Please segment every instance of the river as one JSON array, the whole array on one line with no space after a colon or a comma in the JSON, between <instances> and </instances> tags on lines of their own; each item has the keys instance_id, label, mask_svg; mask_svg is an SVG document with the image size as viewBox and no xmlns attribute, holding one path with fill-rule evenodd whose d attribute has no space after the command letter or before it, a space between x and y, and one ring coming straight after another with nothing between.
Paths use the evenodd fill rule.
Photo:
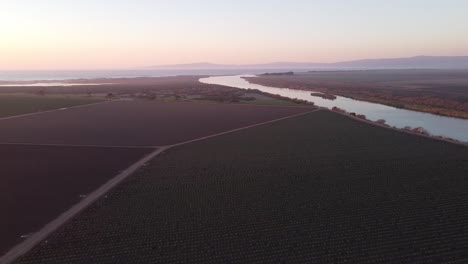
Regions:
<instances>
[{"instance_id":1,"label":"river","mask_svg":"<svg viewBox=\"0 0 468 264\"><path fill-rule=\"evenodd\" d=\"M314 96L310 96L312 91L270 87L250 83L241 77L253 77L253 75L238 75L236 76L218 76L200 79L201 83L214 84L246 89L257 89L261 91L273 94L278 94L285 97L302 99L313 103L318 106L330 109L335 106L347 111L365 115L369 120L376 121L380 119L384 119L388 125L399 128L403 128L409 126L413 128L422 127L428 131L431 135L448 137L468 143L468 120L442 116L397 108L375 103L366 102L338 96L336 100L329 100Z\"/></svg>"}]
</instances>

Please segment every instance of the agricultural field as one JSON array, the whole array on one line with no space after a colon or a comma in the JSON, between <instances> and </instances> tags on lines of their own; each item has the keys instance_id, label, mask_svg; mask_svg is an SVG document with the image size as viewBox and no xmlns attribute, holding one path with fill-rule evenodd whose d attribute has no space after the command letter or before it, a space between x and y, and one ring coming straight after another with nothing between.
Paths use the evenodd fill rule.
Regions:
<instances>
[{"instance_id":1,"label":"agricultural field","mask_svg":"<svg viewBox=\"0 0 468 264\"><path fill-rule=\"evenodd\" d=\"M306 105L302 101L301 103L295 102L291 100L276 98L259 93L251 92L244 92L240 91L240 96L235 99L231 103L245 104L260 105L267 105L290 106L298 106L299 104ZM201 102L212 103L216 99L212 97L196 96L196 95L192 97L187 99L187 101L196 102Z\"/></svg>"},{"instance_id":2,"label":"agricultural field","mask_svg":"<svg viewBox=\"0 0 468 264\"><path fill-rule=\"evenodd\" d=\"M468 119L468 70L362 70L360 71L322 71L302 73L296 73L292 75L265 75L245 79L253 83L275 87L308 90L337 95L355 99L384 104L396 107L430 113Z\"/></svg>"},{"instance_id":3,"label":"agricultural field","mask_svg":"<svg viewBox=\"0 0 468 264\"><path fill-rule=\"evenodd\" d=\"M294 101L277 98L272 97L265 94L262 94L254 92L246 92L244 96L244 98L254 98L251 100L247 100L241 101L241 103L250 104L254 104L273 105L288 105L293 106L298 104L294 102Z\"/></svg>"},{"instance_id":4,"label":"agricultural field","mask_svg":"<svg viewBox=\"0 0 468 264\"><path fill-rule=\"evenodd\" d=\"M0 120L0 209L3 216L0 220L0 255L32 233L37 232L45 225L122 171L156 149L158 145L173 144L263 122L311 111L315 109L310 107L284 107L204 103L176 102L170 103L142 100L120 100L39 114L23 116Z\"/></svg>"},{"instance_id":5,"label":"agricultural field","mask_svg":"<svg viewBox=\"0 0 468 264\"><path fill-rule=\"evenodd\" d=\"M132 78L115 78L93 79L86 79L59 81L40 81L14 82L15 86L4 86L0 87L0 93L15 93L19 92L36 94L41 90L46 94L105 94L111 92L117 95L126 94L151 92L158 93L189 93L193 91L213 92L220 91L233 91L236 89L220 86L203 84L197 81L204 76L175 76L173 77L158 77L152 78L148 77ZM74 86L49 86L45 87L27 86L39 82L41 83L48 82L56 83L61 82L77 84L83 84ZM22 84L26 86L17 86Z\"/></svg>"},{"instance_id":6,"label":"agricultural field","mask_svg":"<svg viewBox=\"0 0 468 264\"><path fill-rule=\"evenodd\" d=\"M150 77L128 78L115 78L103 79L56 81L30 81L18 82L14 83L21 86L0 86L0 95L7 95L13 93L22 93L32 98L38 97L39 94L44 95L48 98L53 97L78 97L98 100L109 99L134 99L156 101L186 101L228 103L241 103L267 105L292 105L303 104L303 102L295 102L287 98L274 98L270 96L231 87L200 83L199 79L208 76L176 76L172 77ZM26 86L35 83L43 83L45 82L72 84L74 86Z\"/></svg>"},{"instance_id":7,"label":"agricultural field","mask_svg":"<svg viewBox=\"0 0 468 264\"><path fill-rule=\"evenodd\" d=\"M21 236L37 231L43 226L73 205L80 201L80 195L85 195L92 191L151 151L151 149L110 148L26 146L0 144L0 211L2 216L0 220L0 255L10 247L21 240Z\"/></svg>"},{"instance_id":8,"label":"agricultural field","mask_svg":"<svg viewBox=\"0 0 468 264\"><path fill-rule=\"evenodd\" d=\"M116 101L43 114L5 120L0 121L0 143L43 144L90 145L125 146L153 146L174 144L204 136L287 116L306 112L315 109L310 107L287 107L204 103L182 102L163 102L135 100L131 101Z\"/></svg>"},{"instance_id":9,"label":"agricultural field","mask_svg":"<svg viewBox=\"0 0 468 264\"><path fill-rule=\"evenodd\" d=\"M43 96L27 94L0 94L0 118L17 115L46 111L89 104L96 103L104 100L102 98L90 98L82 96L67 96L51 95Z\"/></svg>"},{"instance_id":10,"label":"agricultural field","mask_svg":"<svg viewBox=\"0 0 468 264\"><path fill-rule=\"evenodd\" d=\"M265 263L465 263L468 259L466 224L468 220L468 148L374 126L348 118L330 111L321 110L316 112L172 148L159 156L50 236L47 240L19 259L16 263L129 263L137 260L143 263Z\"/></svg>"}]
</instances>

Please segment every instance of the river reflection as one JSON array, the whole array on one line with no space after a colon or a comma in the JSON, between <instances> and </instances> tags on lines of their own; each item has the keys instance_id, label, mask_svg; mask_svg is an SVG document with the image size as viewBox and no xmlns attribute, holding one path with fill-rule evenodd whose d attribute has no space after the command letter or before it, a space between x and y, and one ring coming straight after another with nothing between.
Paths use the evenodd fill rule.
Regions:
<instances>
[{"instance_id":1,"label":"river reflection","mask_svg":"<svg viewBox=\"0 0 468 264\"><path fill-rule=\"evenodd\" d=\"M298 90L282 88L269 87L250 83L241 77L254 77L251 75L239 75L237 76L218 76L199 79L202 83L214 84L246 89L257 89L261 91L273 94L278 94L286 97L302 99L312 102L318 106L325 107L330 109L335 106L347 111L365 115L370 120L375 121L381 119L386 120L386 124L399 128L407 126L413 127L424 127L431 135L439 135L456 139L461 141L468 142L468 120L448 117L397 108L379 104L356 100L338 96L336 100L329 100L310 95L311 91Z\"/></svg>"}]
</instances>

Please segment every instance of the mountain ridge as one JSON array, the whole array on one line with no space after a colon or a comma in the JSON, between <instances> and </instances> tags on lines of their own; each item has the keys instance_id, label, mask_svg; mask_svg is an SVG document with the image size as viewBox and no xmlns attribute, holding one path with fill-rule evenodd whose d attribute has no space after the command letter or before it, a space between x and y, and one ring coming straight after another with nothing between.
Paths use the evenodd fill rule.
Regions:
<instances>
[{"instance_id":1,"label":"mountain ridge","mask_svg":"<svg viewBox=\"0 0 468 264\"><path fill-rule=\"evenodd\" d=\"M328 63L306 62L276 62L260 64L219 64L207 62L180 64L150 66L145 68L158 69L293 69L334 68L359 68L382 69L460 69L468 69L468 56L430 56L420 55L420 56L397 58L387 58L365 59Z\"/></svg>"}]
</instances>

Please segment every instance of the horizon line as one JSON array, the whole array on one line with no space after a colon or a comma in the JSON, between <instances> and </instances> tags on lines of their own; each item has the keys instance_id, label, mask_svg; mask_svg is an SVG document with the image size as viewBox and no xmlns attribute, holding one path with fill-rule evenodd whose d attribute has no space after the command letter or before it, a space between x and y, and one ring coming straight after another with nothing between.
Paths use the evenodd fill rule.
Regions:
<instances>
[{"instance_id":1,"label":"horizon line","mask_svg":"<svg viewBox=\"0 0 468 264\"><path fill-rule=\"evenodd\" d=\"M237 67L259 66L264 65L287 64L287 63L296 64L312 64L331 65L335 64L353 62L371 60L382 60L403 59L424 58L422 57L433 58L468 58L468 55L414 55L416 56L394 57L384 57L362 58L329 62L309 61L275 61L252 63L224 63L204 61L175 63L171 64L162 64L142 66L109 67L70 68L69 67L59 68L34 68L12 69L0 69L0 71L5 72L32 71L96 71L100 70L104 71L109 70L119 70L154 69L158 68L162 70L166 69L170 69L174 70L176 66L207 65L220 66ZM204 68L203 70L207 70L211 68ZM169 68L162 68L167 67Z\"/></svg>"}]
</instances>

